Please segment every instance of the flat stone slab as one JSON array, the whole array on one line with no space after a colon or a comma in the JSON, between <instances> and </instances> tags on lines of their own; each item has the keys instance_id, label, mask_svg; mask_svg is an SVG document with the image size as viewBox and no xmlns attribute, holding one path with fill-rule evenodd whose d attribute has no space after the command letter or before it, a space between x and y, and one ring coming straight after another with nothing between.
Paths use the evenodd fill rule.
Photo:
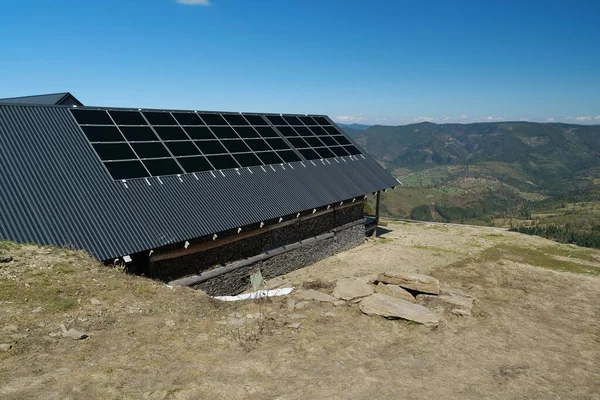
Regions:
<instances>
[{"instance_id":1,"label":"flat stone slab","mask_svg":"<svg viewBox=\"0 0 600 400\"><path fill-rule=\"evenodd\" d=\"M61 328L63 337L67 337L76 340L81 340L87 338L88 336L86 333L78 331L72 328L67 330L64 324L61 324L60 328Z\"/></svg>"},{"instance_id":2,"label":"flat stone slab","mask_svg":"<svg viewBox=\"0 0 600 400\"><path fill-rule=\"evenodd\" d=\"M289 311L293 311L295 308L296 302L295 300L290 298L290 299L287 300L287 308Z\"/></svg>"},{"instance_id":3,"label":"flat stone slab","mask_svg":"<svg viewBox=\"0 0 600 400\"><path fill-rule=\"evenodd\" d=\"M415 322L430 327L436 327L439 322L438 317L424 306L410 302L381 293L377 293L364 298L359 305L360 310L367 315L379 315L388 318L399 318Z\"/></svg>"},{"instance_id":4,"label":"flat stone slab","mask_svg":"<svg viewBox=\"0 0 600 400\"><path fill-rule=\"evenodd\" d=\"M448 288L442 288L439 295L435 296L434 295L422 294L417 295L417 303L429 307L439 307L456 315L466 316L470 316L474 304L475 298L465 293L458 289Z\"/></svg>"},{"instance_id":5,"label":"flat stone slab","mask_svg":"<svg viewBox=\"0 0 600 400\"><path fill-rule=\"evenodd\" d=\"M412 303L416 303L415 297L409 292L399 286L395 285L390 285L379 282L375 289L375 292L385 294L390 296L408 301Z\"/></svg>"},{"instance_id":6,"label":"flat stone slab","mask_svg":"<svg viewBox=\"0 0 600 400\"><path fill-rule=\"evenodd\" d=\"M381 274L377 277L377 281L386 284L396 285L406 289L422 293L433 294L439 294L440 288L439 280L427 275L404 272L399 272L397 273L385 273Z\"/></svg>"},{"instance_id":7,"label":"flat stone slab","mask_svg":"<svg viewBox=\"0 0 600 400\"><path fill-rule=\"evenodd\" d=\"M296 293L296 297L297 297L303 300L310 301L330 302L332 303L336 301L337 299L331 295L312 289L307 290Z\"/></svg>"},{"instance_id":8,"label":"flat stone slab","mask_svg":"<svg viewBox=\"0 0 600 400\"><path fill-rule=\"evenodd\" d=\"M301 310L306 308L310 303L306 301L300 301L295 305L295 309L297 310Z\"/></svg>"},{"instance_id":9,"label":"flat stone slab","mask_svg":"<svg viewBox=\"0 0 600 400\"><path fill-rule=\"evenodd\" d=\"M346 300L351 300L368 296L374 293L374 288L368 283L367 279L348 278L346 279L342 279L337 282L333 292L333 296L339 299Z\"/></svg>"}]
</instances>

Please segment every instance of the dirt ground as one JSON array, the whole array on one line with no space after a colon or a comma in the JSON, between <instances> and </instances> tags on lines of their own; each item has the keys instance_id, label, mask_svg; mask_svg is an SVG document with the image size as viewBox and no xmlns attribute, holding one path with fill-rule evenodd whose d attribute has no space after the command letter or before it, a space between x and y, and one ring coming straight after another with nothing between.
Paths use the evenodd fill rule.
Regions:
<instances>
[{"instance_id":1,"label":"dirt ground","mask_svg":"<svg viewBox=\"0 0 600 400\"><path fill-rule=\"evenodd\" d=\"M289 311L286 297L225 304L186 287L177 289L100 266L84 254L58 249L0 243L0 254L13 256L15 261L0 265L0 344L10 344L13 348L0 354L0 398L5 399L238 399L370 399L489 398L600 399L600 252L491 228L402 223L390 225L380 238L273 281L271 286L287 281L297 288L321 285L324 291L339 278L397 271L414 271L431 274L447 286L457 288L477 298L471 318L445 314L435 330L412 323L363 315L356 306L334 306L328 303L311 303L303 310ZM90 335L81 341L60 336L60 323ZM243 326L227 325L230 319L259 313L267 318L248 319ZM293 321L302 322L298 329L286 327Z\"/></svg>"}]
</instances>

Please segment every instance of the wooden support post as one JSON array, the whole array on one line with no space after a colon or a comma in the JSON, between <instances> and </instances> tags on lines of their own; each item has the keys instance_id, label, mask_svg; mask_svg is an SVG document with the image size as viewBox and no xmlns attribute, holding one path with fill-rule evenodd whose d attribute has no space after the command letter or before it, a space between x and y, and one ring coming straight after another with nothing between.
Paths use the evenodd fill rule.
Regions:
<instances>
[{"instance_id":1,"label":"wooden support post","mask_svg":"<svg viewBox=\"0 0 600 400\"><path fill-rule=\"evenodd\" d=\"M380 213L380 203L381 191L377 191L376 198L376 205L375 224L375 228L373 234L373 236L377 237L377 226L379 225Z\"/></svg>"}]
</instances>

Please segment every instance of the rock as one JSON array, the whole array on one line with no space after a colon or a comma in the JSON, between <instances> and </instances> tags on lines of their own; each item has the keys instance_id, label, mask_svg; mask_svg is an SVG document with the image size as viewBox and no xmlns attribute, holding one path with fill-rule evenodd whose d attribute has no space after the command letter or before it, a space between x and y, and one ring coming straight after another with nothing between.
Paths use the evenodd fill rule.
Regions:
<instances>
[{"instance_id":1,"label":"rock","mask_svg":"<svg viewBox=\"0 0 600 400\"><path fill-rule=\"evenodd\" d=\"M8 256L0 256L0 263L8 263L12 261L13 259L12 257Z\"/></svg>"},{"instance_id":2,"label":"rock","mask_svg":"<svg viewBox=\"0 0 600 400\"><path fill-rule=\"evenodd\" d=\"M3 329L7 331L16 332L18 331L18 326L14 324L5 325Z\"/></svg>"},{"instance_id":3,"label":"rock","mask_svg":"<svg viewBox=\"0 0 600 400\"><path fill-rule=\"evenodd\" d=\"M102 305L102 302L96 298L91 298L90 301L92 305Z\"/></svg>"},{"instance_id":4,"label":"rock","mask_svg":"<svg viewBox=\"0 0 600 400\"><path fill-rule=\"evenodd\" d=\"M313 289L302 291L297 293L295 296L303 300L311 301L330 302L332 303L338 299L330 295Z\"/></svg>"},{"instance_id":5,"label":"rock","mask_svg":"<svg viewBox=\"0 0 600 400\"><path fill-rule=\"evenodd\" d=\"M289 311L293 311L295 308L296 303L295 300L290 298L290 299L287 300L287 308Z\"/></svg>"},{"instance_id":6,"label":"rock","mask_svg":"<svg viewBox=\"0 0 600 400\"><path fill-rule=\"evenodd\" d=\"M293 322L295 323L291 323L287 325L286 326L286 327L294 329L298 329L301 325L301 323L299 322Z\"/></svg>"},{"instance_id":7,"label":"rock","mask_svg":"<svg viewBox=\"0 0 600 400\"><path fill-rule=\"evenodd\" d=\"M35 313L39 313L43 311L43 308L39 307L38 307L34 309L30 312Z\"/></svg>"},{"instance_id":8,"label":"rock","mask_svg":"<svg viewBox=\"0 0 600 400\"><path fill-rule=\"evenodd\" d=\"M174 327L176 325L174 321L172 320L167 320L165 323L166 326L169 327Z\"/></svg>"},{"instance_id":9,"label":"rock","mask_svg":"<svg viewBox=\"0 0 600 400\"><path fill-rule=\"evenodd\" d=\"M385 284L389 284L401 286L402 288L418 292L432 294L439 294L440 290L439 281L431 276L420 274L401 272L397 273L383 273L378 276L377 281Z\"/></svg>"},{"instance_id":10,"label":"rock","mask_svg":"<svg viewBox=\"0 0 600 400\"><path fill-rule=\"evenodd\" d=\"M336 314L334 312L328 311L327 312L323 312L319 313L319 316L323 318L332 318L336 317Z\"/></svg>"},{"instance_id":11,"label":"rock","mask_svg":"<svg viewBox=\"0 0 600 400\"><path fill-rule=\"evenodd\" d=\"M87 334L76 330L72 328L67 330L64 324L61 324L62 336L71 338L75 340L79 340L87 338L88 336Z\"/></svg>"},{"instance_id":12,"label":"rock","mask_svg":"<svg viewBox=\"0 0 600 400\"><path fill-rule=\"evenodd\" d=\"M227 325L236 326L243 326L246 322L246 317L242 317L238 318L234 317L229 317L226 321Z\"/></svg>"},{"instance_id":13,"label":"rock","mask_svg":"<svg viewBox=\"0 0 600 400\"><path fill-rule=\"evenodd\" d=\"M333 301L333 305L336 307L344 306L347 303L343 300L339 300L334 302Z\"/></svg>"},{"instance_id":14,"label":"rock","mask_svg":"<svg viewBox=\"0 0 600 400\"><path fill-rule=\"evenodd\" d=\"M407 291L399 286L395 285L387 285L381 282L379 282L375 289L375 293L380 293L405 300L416 304L416 299Z\"/></svg>"},{"instance_id":15,"label":"rock","mask_svg":"<svg viewBox=\"0 0 600 400\"><path fill-rule=\"evenodd\" d=\"M302 314L290 314L289 313L288 318L293 319L302 319L306 318L306 315Z\"/></svg>"},{"instance_id":16,"label":"rock","mask_svg":"<svg viewBox=\"0 0 600 400\"><path fill-rule=\"evenodd\" d=\"M256 313L252 314L248 314L246 315L246 319L259 319L264 318L264 315L261 313Z\"/></svg>"},{"instance_id":17,"label":"rock","mask_svg":"<svg viewBox=\"0 0 600 400\"><path fill-rule=\"evenodd\" d=\"M457 315L466 316L471 314L475 298L462 292L461 290L449 288L442 288L438 296L423 294L417 295L417 303L429 307L438 307L445 311L451 312Z\"/></svg>"},{"instance_id":18,"label":"rock","mask_svg":"<svg viewBox=\"0 0 600 400\"><path fill-rule=\"evenodd\" d=\"M10 344L0 344L0 351L5 352L9 351L12 347L12 345Z\"/></svg>"},{"instance_id":19,"label":"rock","mask_svg":"<svg viewBox=\"0 0 600 400\"><path fill-rule=\"evenodd\" d=\"M19 340L26 339L28 336L28 334L15 334L11 335L11 338L15 340Z\"/></svg>"},{"instance_id":20,"label":"rock","mask_svg":"<svg viewBox=\"0 0 600 400\"><path fill-rule=\"evenodd\" d=\"M468 306L472 306L476 299L475 297L465 293L458 289L446 287L440 287L440 296L452 297L457 304L461 304L466 307Z\"/></svg>"},{"instance_id":21,"label":"rock","mask_svg":"<svg viewBox=\"0 0 600 400\"><path fill-rule=\"evenodd\" d=\"M366 275L364 276L356 277L355 279L359 281L364 282L369 284L373 284L377 279L377 275Z\"/></svg>"},{"instance_id":22,"label":"rock","mask_svg":"<svg viewBox=\"0 0 600 400\"><path fill-rule=\"evenodd\" d=\"M367 315L380 315L389 318L399 318L404 319L422 324L428 327L436 327L438 324L438 317L422 305L416 304L381 293L376 293L363 299L360 304L360 310Z\"/></svg>"},{"instance_id":23,"label":"rock","mask_svg":"<svg viewBox=\"0 0 600 400\"><path fill-rule=\"evenodd\" d=\"M335 288L333 292L333 296L339 299L346 300L351 300L368 296L374 293L373 287L364 279L348 278L346 279L342 279L338 281Z\"/></svg>"},{"instance_id":24,"label":"rock","mask_svg":"<svg viewBox=\"0 0 600 400\"><path fill-rule=\"evenodd\" d=\"M307 307L310 303L309 303L306 301L300 301L302 302L298 302L295 306L296 311L297 310L301 310Z\"/></svg>"}]
</instances>

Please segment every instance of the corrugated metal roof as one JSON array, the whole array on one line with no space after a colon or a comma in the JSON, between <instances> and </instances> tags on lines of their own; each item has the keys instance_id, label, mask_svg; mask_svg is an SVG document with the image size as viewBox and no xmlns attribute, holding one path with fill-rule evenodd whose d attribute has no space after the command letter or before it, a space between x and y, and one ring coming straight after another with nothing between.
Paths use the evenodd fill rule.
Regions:
<instances>
[{"instance_id":1,"label":"corrugated metal roof","mask_svg":"<svg viewBox=\"0 0 600 400\"><path fill-rule=\"evenodd\" d=\"M262 168L256 167L210 172L131 180L125 183L113 180L98 158L92 147L66 107L0 105L0 239L70 247L86 250L99 259L105 260L299 212L328 205L396 185L397 181L369 156L346 157L319 161L288 164Z\"/></svg>"},{"instance_id":2,"label":"corrugated metal roof","mask_svg":"<svg viewBox=\"0 0 600 400\"><path fill-rule=\"evenodd\" d=\"M37 95L17 97L8 98L4 98L0 99L0 103L15 104L45 105L63 105L61 104L71 105L75 104L76 105L82 106L83 104L69 92L62 92L58 93Z\"/></svg>"}]
</instances>

